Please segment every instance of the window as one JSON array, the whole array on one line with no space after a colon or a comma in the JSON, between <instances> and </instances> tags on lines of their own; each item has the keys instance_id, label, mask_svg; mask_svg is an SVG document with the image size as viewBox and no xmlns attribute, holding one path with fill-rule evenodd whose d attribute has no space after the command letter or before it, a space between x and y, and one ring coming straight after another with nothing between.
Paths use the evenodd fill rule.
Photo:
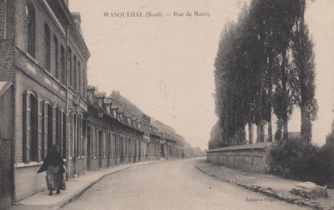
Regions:
<instances>
[{"instance_id":1,"label":"window","mask_svg":"<svg viewBox=\"0 0 334 210\"><path fill-rule=\"evenodd\" d=\"M81 156L84 157L85 155L85 150L84 152L85 148L85 143L84 139L87 135L86 120L82 119L82 132L81 147Z\"/></svg>"},{"instance_id":2,"label":"window","mask_svg":"<svg viewBox=\"0 0 334 210\"><path fill-rule=\"evenodd\" d=\"M40 147L42 139L40 128L42 120L41 115L41 102L38 101L36 94L30 91L27 91L25 97L25 104L24 127L23 158L23 162L27 163L31 161L41 161L41 147Z\"/></svg>"},{"instance_id":3,"label":"window","mask_svg":"<svg viewBox=\"0 0 334 210\"><path fill-rule=\"evenodd\" d=\"M97 146L98 144L97 149L97 157L101 159L102 158L102 154L103 150L102 151L103 145L103 141L102 130L99 130L97 133Z\"/></svg>"},{"instance_id":4,"label":"window","mask_svg":"<svg viewBox=\"0 0 334 210\"><path fill-rule=\"evenodd\" d=\"M65 75L66 77L65 72L65 50L63 46L61 44L60 51L60 73L61 83L64 84L65 84Z\"/></svg>"},{"instance_id":5,"label":"window","mask_svg":"<svg viewBox=\"0 0 334 210\"><path fill-rule=\"evenodd\" d=\"M82 94L85 99L86 97L86 82L85 77L86 73L84 67L82 70Z\"/></svg>"},{"instance_id":6,"label":"window","mask_svg":"<svg viewBox=\"0 0 334 210\"><path fill-rule=\"evenodd\" d=\"M44 31L45 47L45 66L46 70L50 71L50 55L51 51L50 53L51 48L50 37L50 29L49 27L45 22L44 27Z\"/></svg>"},{"instance_id":7,"label":"window","mask_svg":"<svg viewBox=\"0 0 334 210\"><path fill-rule=\"evenodd\" d=\"M72 68L72 55L71 50L68 46L67 55L67 63L68 67L67 65L68 74L69 74L67 78L69 78L70 87L71 85L73 88L73 83Z\"/></svg>"},{"instance_id":8,"label":"window","mask_svg":"<svg viewBox=\"0 0 334 210\"><path fill-rule=\"evenodd\" d=\"M72 86L76 91L77 89L77 69L76 67L77 63L77 59L75 55L74 54L73 69L73 76L72 80L73 78Z\"/></svg>"},{"instance_id":9,"label":"window","mask_svg":"<svg viewBox=\"0 0 334 210\"><path fill-rule=\"evenodd\" d=\"M93 149L95 149L94 153L94 157L98 157L99 152L98 148L99 150L99 136L98 135L99 131L95 129L95 137L94 135L95 139L95 148Z\"/></svg>"},{"instance_id":10,"label":"window","mask_svg":"<svg viewBox=\"0 0 334 210\"><path fill-rule=\"evenodd\" d=\"M105 158L107 156L108 148L107 149L108 134L104 132L103 133L103 150L104 150L103 154L104 152L103 157Z\"/></svg>"},{"instance_id":11,"label":"window","mask_svg":"<svg viewBox=\"0 0 334 210\"><path fill-rule=\"evenodd\" d=\"M54 38L54 46L55 46L54 50L54 54L55 70L55 76L58 80L60 78L59 75L59 66L58 55L59 57L58 53L59 49L58 48L58 40L56 36L52 37Z\"/></svg>"},{"instance_id":12,"label":"window","mask_svg":"<svg viewBox=\"0 0 334 210\"><path fill-rule=\"evenodd\" d=\"M73 157L73 143L74 145L73 136L74 138L73 133L73 114L74 113L70 112L69 117L69 131L70 135L69 138L70 136L69 143L69 157Z\"/></svg>"},{"instance_id":13,"label":"window","mask_svg":"<svg viewBox=\"0 0 334 210\"><path fill-rule=\"evenodd\" d=\"M27 0L26 3L26 12L28 24L28 53L33 57L35 57L35 10L32 4L29 0Z\"/></svg>"},{"instance_id":14,"label":"window","mask_svg":"<svg viewBox=\"0 0 334 210\"><path fill-rule=\"evenodd\" d=\"M77 145L78 133L78 129L77 124L78 126L77 119L77 114L74 114L73 117L73 135L72 150L72 157L77 157Z\"/></svg>"},{"instance_id":15,"label":"window","mask_svg":"<svg viewBox=\"0 0 334 210\"><path fill-rule=\"evenodd\" d=\"M81 93L81 89L82 89L81 85L82 87L81 78L81 73L80 75L81 67L79 60L78 63L78 70L77 68L78 74L78 80L77 78L78 82L78 86L77 90L79 93L80 95Z\"/></svg>"},{"instance_id":16,"label":"window","mask_svg":"<svg viewBox=\"0 0 334 210\"><path fill-rule=\"evenodd\" d=\"M59 152L62 152L60 151L62 147L61 140L61 113L59 107L55 107L54 109L55 123L55 144L58 145L59 149Z\"/></svg>"},{"instance_id":17,"label":"window","mask_svg":"<svg viewBox=\"0 0 334 210\"><path fill-rule=\"evenodd\" d=\"M52 105L48 102L44 102L44 126L43 131L44 135L43 146L44 150L43 151L43 158L45 158L48 152L51 148L53 144L53 110Z\"/></svg>"},{"instance_id":18,"label":"window","mask_svg":"<svg viewBox=\"0 0 334 210\"><path fill-rule=\"evenodd\" d=\"M82 142L81 144L82 138L82 122L81 115L78 115L77 118L77 144L76 143L77 147L77 157L81 157L82 156L81 152L82 148L81 150Z\"/></svg>"},{"instance_id":19,"label":"window","mask_svg":"<svg viewBox=\"0 0 334 210\"><path fill-rule=\"evenodd\" d=\"M62 136L63 134L62 140L63 138L62 147L62 154L63 158L66 158L67 156L67 149L66 138L67 134L66 127L66 113L64 112L62 112L63 117L62 118L62 127L63 131Z\"/></svg>"}]
</instances>

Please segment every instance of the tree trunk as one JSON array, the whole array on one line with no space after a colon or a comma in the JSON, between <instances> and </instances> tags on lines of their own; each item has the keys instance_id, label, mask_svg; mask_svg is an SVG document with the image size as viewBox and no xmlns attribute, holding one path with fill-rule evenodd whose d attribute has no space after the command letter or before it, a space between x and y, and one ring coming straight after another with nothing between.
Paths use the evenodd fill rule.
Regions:
<instances>
[{"instance_id":1,"label":"tree trunk","mask_svg":"<svg viewBox=\"0 0 334 210\"><path fill-rule=\"evenodd\" d=\"M271 118L270 116L270 121L268 123L268 142L272 142L272 125Z\"/></svg>"},{"instance_id":2,"label":"tree trunk","mask_svg":"<svg viewBox=\"0 0 334 210\"><path fill-rule=\"evenodd\" d=\"M277 124L277 129L275 135L275 139L276 141L280 141L282 138L282 120L278 119Z\"/></svg>"},{"instance_id":3,"label":"tree trunk","mask_svg":"<svg viewBox=\"0 0 334 210\"><path fill-rule=\"evenodd\" d=\"M269 88L268 95L269 100L268 107L269 107L267 115L268 115L268 142L272 142L272 124L271 120L272 104L272 64L273 62L272 49L270 49L268 65L268 69L269 81L268 90Z\"/></svg>"},{"instance_id":4,"label":"tree trunk","mask_svg":"<svg viewBox=\"0 0 334 210\"><path fill-rule=\"evenodd\" d=\"M305 103L302 103L301 106L301 135L303 139L304 140L310 142L311 140L311 128L310 121Z\"/></svg>"},{"instance_id":5,"label":"tree trunk","mask_svg":"<svg viewBox=\"0 0 334 210\"><path fill-rule=\"evenodd\" d=\"M286 45L285 40L283 40L282 46L283 44L282 55L282 62L281 66L282 80L282 93L284 94L282 106L282 110L283 114L282 118L283 122L283 138L286 139L288 138L288 99L287 82L287 75L285 65L286 67ZM286 38L282 38L284 39Z\"/></svg>"},{"instance_id":6,"label":"tree trunk","mask_svg":"<svg viewBox=\"0 0 334 210\"><path fill-rule=\"evenodd\" d=\"M249 121L248 124L249 138L249 144L252 144L253 142L253 125L251 121Z\"/></svg>"},{"instance_id":7,"label":"tree trunk","mask_svg":"<svg viewBox=\"0 0 334 210\"><path fill-rule=\"evenodd\" d=\"M262 142L263 142L263 127L262 123L259 123L257 126L257 143Z\"/></svg>"},{"instance_id":8,"label":"tree trunk","mask_svg":"<svg viewBox=\"0 0 334 210\"><path fill-rule=\"evenodd\" d=\"M245 127L244 125L241 129L241 133L240 137L241 141L241 144L245 144L246 142L246 136Z\"/></svg>"}]
</instances>

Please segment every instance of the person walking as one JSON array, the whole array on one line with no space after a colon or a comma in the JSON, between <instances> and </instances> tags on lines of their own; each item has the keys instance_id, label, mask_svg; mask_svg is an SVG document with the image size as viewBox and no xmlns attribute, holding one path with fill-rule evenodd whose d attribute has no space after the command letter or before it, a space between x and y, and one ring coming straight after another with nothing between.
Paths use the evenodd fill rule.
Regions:
<instances>
[{"instance_id":1,"label":"person walking","mask_svg":"<svg viewBox=\"0 0 334 210\"><path fill-rule=\"evenodd\" d=\"M56 194L60 194L60 189L65 190L65 181L63 177L63 173L66 171L65 166L65 162L64 162L62 157L58 151L58 147L57 145L53 145L50 150L50 151L47 155L41 167L38 171L37 173L42 173L40 172L46 171L46 178L47 186L49 191L49 195L52 196L52 192L53 190L57 190Z\"/></svg>"}]
</instances>

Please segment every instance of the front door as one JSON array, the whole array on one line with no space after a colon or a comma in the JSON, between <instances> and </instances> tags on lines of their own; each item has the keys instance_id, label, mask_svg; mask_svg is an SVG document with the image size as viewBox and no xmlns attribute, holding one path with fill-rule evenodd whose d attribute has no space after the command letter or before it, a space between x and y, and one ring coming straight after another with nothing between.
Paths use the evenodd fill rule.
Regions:
<instances>
[{"instance_id":1,"label":"front door","mask_svg":"<svg viewBox=\"0 0 334 210\"><path fill-rule=\"evenodd\" d=\"M99 148L99 152L98 156L99 160L99 168L102 168L102 160L103 156L102 158L103 150L102 152L103 147L102 142L103 137L102 134L102 130L100 130L98 134Z\"/></svg>"},{"instance_id":2,"label":"front door","mask_svg":"<svg viewBox=\"0 0 334 210\"><path fill-rule=\"evenodd\" d=\"M107 155L107 168L111 167L110 166L110 158L111 154L110 156L111 151L110 146L110 133L107 133L106 138L107 138L106 141Z\"/></svg>"},{"instance_id":3,"label":"front door","mask_svg":"<svg viewBox=\"0 0 334 210\"><path fill-rule=\"evenodd\" d=\"M87 126L87 156L86 161L87 161L86 163L87 167L87 171L90 171L91 169L91 127L89 126Z\"/></svg>"}]
</instances>

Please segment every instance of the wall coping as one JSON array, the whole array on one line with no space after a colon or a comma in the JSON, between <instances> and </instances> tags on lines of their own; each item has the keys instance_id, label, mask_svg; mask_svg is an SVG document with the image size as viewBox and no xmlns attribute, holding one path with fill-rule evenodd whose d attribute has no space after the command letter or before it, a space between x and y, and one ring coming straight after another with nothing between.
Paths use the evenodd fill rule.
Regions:
<instances>
[{"instance_id":1,"label":"wall coping","mask_svg":"<svg viewBox=\"0 0 334 210\"><path fill-rule=\"evenodd\" d=\"M219 148L211 149L207 151L208 153L224 151L239 150L245 150L260 149L264 149L272 144L271 142L260 142L262 143L248 144L233 146Z\"/></svg>"}]
</instances>

